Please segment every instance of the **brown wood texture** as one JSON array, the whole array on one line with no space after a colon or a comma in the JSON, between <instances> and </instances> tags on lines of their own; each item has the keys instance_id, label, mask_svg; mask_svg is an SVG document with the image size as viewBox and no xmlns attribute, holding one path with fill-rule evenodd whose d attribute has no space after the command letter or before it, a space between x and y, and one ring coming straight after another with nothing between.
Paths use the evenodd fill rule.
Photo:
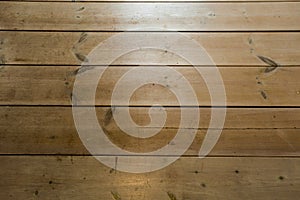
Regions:
<instances>
[{"instance_id":1,"label":"brown wood texture","mask_svg":"<svg viewBox=\"0 0 300 200\"><path fill-rule=\"evenodd\" d=\"M78 3L71 0L13 0L0 2L0 199L64 199L111 200L159 199L166 200L231 199L296 200L300 194L300 81L299 77L300 71L300 1L272 0L192 0L188 1L172 0L120 0L84 0ZM98 84L96 95L96 112L99 124L109 139L117 146L128 151L141 153L153 151L167 145L173 145L171 141L179 130L182 111L200 108L200 124L183 127L188 130L196 130L196 137L183 156L167 167L154 172L139 174L120 172L120 160L133 158L120 154L97 152L98 158L114 159L114 168L109 168L95 159L83 144L76 129L72 110L71 97L78 98L73 91L75 76L96 68L101 68L111 63ZM157 38L161 36L167 40L177 31L194 40L204 48L213 60L223 78L227 101L227 112L224 127L218 142L206 158L200 159L197 155L208 130L220 129L209 125L212 109L223 109L213 107L205 82L190 63L166 49L140 49L120 57L112 63L105 57L90 67L83 66L84 71L78 70L85 62L93 48L118 34L134 35ZM114 117L116 109L126 109L126 103L121 107L111 106L111 94L118 80L131 69L141 67L159 71L166 65L171 66L190 82L200 103L187 107L180 107L175 95L170 92L170 85L147 84L136 90L130 100L130 114L134 122L142 126L150 123L149 109L154 104L166 105L167 120L161 131L155 136L145 139L132 137L121 130ZM155 163L178 155L171 153L155 156ZM109 46L107 52L124 49L127 45ZM210 62L195 63L203 69L209 69ZM138 163L140 167L148 167L152 162ZM82 90L88 90L93 82L88 82ZM184 51L185 45L180 43L179 50ZM157 126L149 126L149 130L156 130ZM189 54L195 54L194 50L189 50ZM130 85L134 80L123 83ZM126 95L126 91L121 91L122 96ZM188 121L195 120L189 115ZM88 131L94 127L85 127Z\"/></svg>"},{"instance_id":2,"label":"brown wood texture","mask_svg":"<svg viewBox=\"0 0 300 200\"><path fill-rule=\"evenodd\" d=\"M6 170L0 170L1 179L0 183L2 191L0 194L1 199L18 199L22 198L29 199L74 199L79 200L84 198L93 200L104 199L111 199L115 200L124 199L160 199L164 200L177 199L260 199L264 200L283 199L296 199L299 194L300 180L299 166L300 162L299 158L207 158L203 159L193 158L182 158L166 168L155 172L143 174L133 174L117 172L101 164L92 157L70 156L1 156L1 168Z\"/></svg>"},{"instance_id":3,"label":"brown wood texture","mask_svg":"<svg viewBox=\"0 0 300 200\"><path fill-rule=\"evenodd\" d=\"M268 67L218 67L223 80L226 93L227 106L299 106L300 98L299 78L300 68L281 66L268 73ZM71 97L80 98L73 93L73 85L79 66L1 66L0 92L0 104L5 105L71 105ZM130 100L130 106L138 105L147 106L155 104L176 106L180 105L176 97L167 85L151 84L146 84L134 92ZM96 93L96 105L111 105L111 98L112 92L118 80L127 72L135 67L120 66L115 67L108 67L100 80ZM198 98L198 102L195 106L211 106L211 98L205 83L200 74L192 67L187 66L185 67L173 67L184 77L191 83ZM82 86L82 90L88 90L93 82L89 81ZM82 97L83 105L89 105L86 101L86 97ZM164 67L148 67L155 71ZM119 105L127 105L125 101L121 101ZM217 102L217 105L223 105L223 102ZM131 81L123 83L130 85ZM121 91L120 95L125 96ZM160 98L163 93L164 98ZM182 89L187 91L189 89Z\"/></svg>"},{"instance_id":4,"label":"brown wood texture","mask_svg":"<svg viewBox=\"0 0 300 200\"><path fill-rule=\"evenodd\" d=\"M300 116L300 109L280 108L275 109L247 108L228 108L223 132L216 146L209 156L298 156L300 152L300 136L299 132ZM65 154L74 155L89 154L80 140L74 124L71 107L26 107L0 107L0 126L2 131L0 135L1 140L0 145L0 154ZM134 138L121 131L116 124L112 115L110 107L102 107L96 109L100 124L109 138L117 145L125 148L126 150L136 152L149 152L168 144L178 131L180 120L180 108L166 108L168 116L165 125L159 134L147 139L140 139ZM198 127L187 127L198 129L196 138L191 146L185 154L189 156L196 156L209 126L211 108L200 108L200 123ZM144 125L148 124L150 119L148 114L149 108L137 107L131 107L130 111L132 118L137 124ZM195 108L181 108L191 110Z\"/></svg>"},{"instance_id":5,"label":"brown wood texture","mask_svg":"<svg viewBox=\"0 0 300 200\"><path fill-rule=\"evenodd\" d=\"M107 3L114 2L150 2L148 3L155 2L184 2L181 0L142 0L144 1L138 0L0 0L1 1L20 2L48 2L46 1L55 2L109 2ZM232 0L229 2L297 2L300 0ZM228 0L190 0L187 2L228 2Z\"/></svg>"},{"instance_id":6,"label":"brown wood texture","mask_svg":"<svg viewBox=\"0 0 300 200\"><path fill-rule=\"evenodd\" d=\"M78 65L82 63L81 57L87 56L97 45L118 33L104 32L40 32L6 31L0 33L0 63L5 64L17 64ZM251 32L239 33L230 33L226 32L218 33L201 33L184 33L187 37L191 38L203 46L216 65L243 66L268 66L268 64L260 60L258 56L270 58L280 65L298 65L300 62L299 54L300 36L299 32L282 32L260 33ZM184 65L191 64L178 56L163 50L148 50L150 49L132 52L115 60L112 64L118 65ZM167 37L175 33L163 33L146 32L138 34L144 36L155 35ZM95 64L111 64L108 60L103 59ZM202 62L194 64L202 65L211 64ZM130 35L138 33L127 33Z\"/></svg>"},{"instance_id":7,"label":"brown wood texture","mask_svg":"<svg viewBox=\"0 0 300 200\"><path fill-rule=\"evenodd\" d=\"M79 31L88 30L111 31L140 29L144 31L155 30L196 31L257 31L272 30L276 31L285 30L299 30L300 10L300 3L296 2L252 3L195 3L191 4L180 3L176 4L168 3L103 3L99 4L95 3L80 3L76 4L72 3L32 2L0 2L0 29L5 30L75 30Z\"/></svg>"}]
</instances>

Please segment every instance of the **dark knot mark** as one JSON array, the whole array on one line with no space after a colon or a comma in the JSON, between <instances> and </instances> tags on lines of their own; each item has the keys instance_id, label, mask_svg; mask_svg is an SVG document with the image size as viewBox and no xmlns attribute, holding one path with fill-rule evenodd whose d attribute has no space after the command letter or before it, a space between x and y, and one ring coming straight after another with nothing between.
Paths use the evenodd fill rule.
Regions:
<instances>
[{"instance_id":1,"label":"dark knot mark","mask_svg":"<svg viewBox=\"0 0 300 200\"><path fill-rule=\"evenodd\" d=\"M80 36L79 40L73 45L72 50L77 59L81 61L82 62L88 62L88 58L84 55L78 52L78 48L82 43L86 41L88 36L87 33L83 32Z\"/></svg>"},{"instance_id":2,"label":"dark knot mark","mask_svg":"<svg viewBox=\"0 0 300 200\"><path fill-rule=\"evenodd\" d=\"M105 115L104 120L104 125L107 126L110 122L113 116L113 114L114 108L110 108L110 110L109 108Z\"/></svg>"},{"instance_id":3,"label":"dark knot mark","mask_svg":"<svg viewBox=\"0 0 300 200\"><path fill-rule=\"evenodd\" d=\"M73 106L74 106L78 105L78 100L76 96L75 96L73 92L70 93L70 98L72 105Z\"/></svg>"},{"instance_id":4,"label":"dark knot mark","mask_svg":"<svg viewBox=\"0 0 300 200\"><path fill-rule=\"evenodd\" d=\"M76 70L73 71L71 75L76 75L81 74L89 70L91 70L95 68L95 66L82 65L81 67L76 69Z\"/></svg>"},{"instance_id":5,"label":"dark knot mark","mask_svg":"<svg viewBox=\"0 0 300 200\"><path fill-rule=\"evenodd\" d=\"M167 194L170 200L177 200L176 196L172 193L168 191Z\"/></svg>"},{"instance_id":6,"label":"dark knot mark","mask_svg":"<svg viewBox=\"0 0 300 200\"><path fill-rule=\"evenodd\" d=\"M115 200L121 200L121 197L118 192L111 191L111 194Z\"/></svg>"},{"instance_id":7,"label":"dark knot mark","mask_svg":"<svg viewBox=\"0 0 300 200\"><path fill-rule=\"evenodd\" d=\"M80 37L77 43L78 44L85 42L87 40L88 34L84 32L80 35Z\"/></svg>"},{"instance_id":8,"label":"dark knot mark","mask_svg":"<svg viewBox=\"0 0 300 200\"><path fill-rule=\"evenodd\" d=\"M82 11L86 8L82 6L83 7L81 7L75 11Z\"/></svg>"},{"instance_id":9,"label":"dark knot mark","mask_svg":"<svg viewBox=\"0 0 300 200\"><path fill-rule=\"evenodd\" d=\"M82 62L88 62L88 58L84 55L79 53L75 53L76 58Z\"/></svg>"},{"instance_id":10,"label":"dark knot mark","mask_svg":"<svg viewBox=\"0 0 300 200\"><path fill-rule=\"evenodd\" d=\"M280 65L278 64L274 61L269 58L262 56L258 55L257 57L262 61L270 66L266 68L264 72L265 73L269 73L277 69Z\"/></svg>"},{"instance_id":11,"label":"dark knot mark","mask_svg":"<svg viewBox=\"0 0 300 200\"><path fill-rule=\"evenodd\" d=\"M266 100L267 98L267 96L265 92L264 91L260 91L262 97Z\"/></svg>"}]
</instances>

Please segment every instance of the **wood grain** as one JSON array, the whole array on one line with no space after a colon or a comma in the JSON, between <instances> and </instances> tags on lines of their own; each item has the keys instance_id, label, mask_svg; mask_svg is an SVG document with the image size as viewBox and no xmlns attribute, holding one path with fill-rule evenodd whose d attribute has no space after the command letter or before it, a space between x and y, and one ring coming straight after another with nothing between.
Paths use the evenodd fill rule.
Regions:
<instances>
[{"instance_id":1,"label":"wood grain","mask_svg":"<svg viewBox=\"0 0 300 200\"><path fill-rule=\"evenodd\" d=\"M229 2L222 0L191 0L187 2L179 0L84 0L78 3L71 0L0 0L0 192L0 199L37 199L50 200L57 199L92 200L157 199L168 200L223 199L238 200L242 199L273 200L297 199L300 194L300 86L299 81L300 67L300 0L233 0ZM114 168L110 168L98 162L87 150L80 139L72 116L71 97L78 98L73 92L75 76L83 72L78 69L94 48L111 37L129 29L129 34L140 34L146 37L162 35L165 39L178 30L203 46L218 67L222 76L227 95L227 114L223 130L217 144L206 158L200 160L197 156L207 131L219 127L209 127L211 116L211 101L206 85L190 63L166 49L154 50L141 49L122 56L111 63L106 57L87 70L109 64L113 65L106 71L97 88L96 99L98 120L106 135L117 146L132 152L147 152L156 150L166 145L175 145L171 141L179 129L181 112L200 106L200 122L198 126L189 126L183 128L197 131L194 141L181 158L167 167L151 173L133 174L120 172L120 162L125 156L96 152L99 157L114 160ZM188 107L180 108L178 102L169 89L170 85L148 84L138 89L131 98L129 110L133 121L140 125L146 125L150 123L149 110L152 103L166 105L167 121L159 134L147 139L130 137L117 126L114 116L115 110L127 107L110 107L113 88L121 76L139 65L158 71L164 65L171 65L190 82L197 93L199 104ZM177 155L172 152L166 156L157 156L155 162ZM111 45L107 52L123 49L126 45L118 47ZM206 69L210 63L194 63ZM87 91L93 82L88 82L82 89ZM179 45L191 55L196 52ZM148 165L144 163L138 163L141 168ZM149 130L158 128L152 125ZM194 120L190 115L188 121Z\"/></svg>"},{"instance_id":2,"label":"wood grain","mask_svg":"<svg viewBox=\"0 0 300 200\"><path fill-rule=\"evenodd\" d=\"M228 108L224 128L219 141L209 156L299 156L300 150L300 136L299 132L300 116L300 109L292 108L270 108L266 109L258 108ZM67 154L74 155L89 154L80 140L73 119L71 107L0 107L0 154ZM117 126L111 113L110 107L100 107L96 109L99 123L113 143L129 151L138 152L149 152L161 147L169 143L178 131L180 120L180 108L166 108L168 116L165 125L159 134L149 139L139 139L128 136ZM209 108L200 108L200 122L199 127L186 127L189 128L198 128L197 135L194 142L184 155L197 155L208 127L211 115ZM140 125L145 125L149 123L148 108L138 107L131 107L130 112L132 117L135 122ZM182 108L185 109L194 109L192 108Z\"/></svg>"},{"instance_id":3,"label":"wood grain","mask_svg":"<svg viewBox=\"0 0 300 200\"><path fill-rule=\"evenodd\" d=\"M14 64L67 65L77 65L83 62L75 55L87 56L97 45L118 33L100 32L99 33L93 32L84 33L70 32L16 32L6 31L0 33L0 64ZM261 61L258 56L268 57L281 65L298 65L300 62L299 53L300 55L300 34L296 32L253 33L246 32L244 33L184 33L187 37L192 39L202 45L213 60L216 65L243 66L266 66L267 64ZM185 65L190 64L178 55L162 50L148 50L135 51L127 54L116 59L112 64L117 65ZM153 36L162 36L167 37L173 33L155 33L138 33L144 37ZM94 64L104 65L111 64L109 61L104 59ZM201 65L211 64L203 62L194 64ZM139 34L137 33L126 33L129 34Z\"/></svg>"},{"instance_id":4,"label":"wood grain","mask_svg":"<svg viewBox=\"0 0 300 200\"><path fill-rule=\"evenodd\" d=\"M195 3L191 4L179 3L174 4L170 3L103 3L66 3L62 2L58 3L46 2L0 2L0 29L5 30L63 30L116 31L120 31L137 29L145 31L152 30L196 31L260 31L271 30L275 31L286 30L300 30L299 20L300 20L300 2L248 3Z\"/></svg>"},{"instance_id":5,"label":"wood grain","mask_svg":"<svg viewBox=\"0 0 300 200\"><path fill-rule=\"evenodd\" d=\"M281 66L270 72L266 71L269 67L264 68L258 67L220 67L218 68L222 76L226 92L227 106L299 106L300 98L299 77L300 67L287 67ZM73 84L79 67L75 66L2 66L0 69L1 74L0 85L0 105L71 105L71 97L79 99L78 94L72 93L73 89ZM167 85L151 84L146 84L135 91L130 100L130 105L134 106L137 105L147 106L156 104L178 106L178 100ZM96 93L96 105L111 105L111 98L112 92L118 80L127 72L135 67L120 66L107 68L100 81ZM199 104L194 106L212 106L209 92L203 79L193 67L186 66L173 68L183 75L191 84L198 98ZM89 81L81 86L83 91L89 89L93 81ZM84 105L87 100L83 95L80 99ZM120 101L117 105L127 105L125 101ZM164 67L151 67L152 70L158 70ZM225 105L221 101L214 105ZM133 83L131 82L124 82L124 85ZM123 96L122 91L119 95Z\"/></svg>"},{"instance_id":6,"label":"wood grain","mask_svg":"<svg viewBox=\"0 0 300 200\"><path fill-rule=\"evenodd\" d=\"M109 199L156 199L169 200L173 198L180 199L256 199L260 200L287 199L295 199L300 194L299 190L300 184L299 158L207 158L203 159L195 158L182 158L166 168L155 172L143 174L133 174L116 172L112 169L104 166L92 157L71 156L0 156L1 163L0 170L1 179L0 183L2 190L0 194L0 199L42 199L46 200L59 199L72 199L77 200L85 198L90 200Z\"/></svg>"},{"instance_id":7,"label":"wood grain","mask_svg":"<svg viewBox=\"0 0 300 200\"><path fill-rule=\"evenodd\" d=\"M112 2L110 3L117 2L147 2L151 3L152 2L184 2L181 0L140 0L0 0L1 1L21 2L49 2L47 1L56 2L109 2L107 3ZM229 2L297 2L300 0L232 0ZM186 3L195 2L226 2L229 0L188 0L190 1L186 1Z\"/></svg>"}]
</instances>

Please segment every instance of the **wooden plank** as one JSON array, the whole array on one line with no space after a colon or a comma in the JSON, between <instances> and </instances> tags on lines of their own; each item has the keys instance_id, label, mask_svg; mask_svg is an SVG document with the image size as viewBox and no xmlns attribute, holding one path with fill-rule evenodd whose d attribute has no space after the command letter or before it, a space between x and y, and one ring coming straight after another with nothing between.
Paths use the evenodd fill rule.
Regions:
<instances>
[{"instance_id":1,"label":"wooden plank","mask_svg":"<svg viewBox=\"0 0 300 200\"><path fill-rule=\"evenodd\" d=\"M99 32L78 33L76 32L0 32L0 63L5 64L43 64L66 65L77 65L83 61L78 58L88 55L90 51L103 41L119 33ZM221 65L239 66L244 65L266 66L267 64L261 61L257 56L263 56L272 59L281 65L296 65L300 63L299 53L300 55L300 33L283 32L275 33L184 33L187 37L191 38L203 46L216 64ZM118 65L187 65L189 63L177 55L160 50L148 50L150 49L132 52L115 60L113 64ZM168 37L171 33L155 33L139 33L146 37L152 35ZM111 64L108 60L103 59L95 64ZM211 64L204 61L196 65L202 65Z\"/></svg>"},{"instance_id":2,"label":"wooden plank","mask_svg":"<svg viewBox=\"0 0 300 200\"><path fill-rule=\"evenodd\" d=\"M294 108L270 108L266 109L260 108L250 108L246 109L234 108L228 108L224 128L221 136L217 144L208 156L300 156L300 136L299 132L300 116L300 109ZM74 155L89 154L80 140L74 124L71 107L0 107L0 154L69 154ZM138 139L128 136L117 126L111 113L110 107L97 107L97 115L101 126L113 143L129 151L140 152L148 152L158 148L162 147L172 140L178 130L180 122L180 108L166 108L167 118L165 125L161 132L152 138L146 139ZM196 137L193 143L184 155L197 155L208 127L211 115L209 108L200 108L200 122L199 127L187 127L198 129ZM145 125L149 123L148 108L138 107L131 107L130 112L133 120L140 125ZM182 108L185 109L194 109L192 108Z\"/></svg>"},{"instance_id":3,"label":"wooden plank","mask_svg":"<svg viewBox=\"0 0 300 200\"><path fill-rule=\"evenodd\" d=\"M142 0L0 0L0 2L2 1L21 2L50 2L48 1L55 2L183 2L183 0ZM230 2L297 2L300 0L230 0ZM225 2L229 0L190 0L185 3L194 2Z\"/></svg>"},{"instance_id":4,"label":"wooden plank","mask_svg":"<svg viewBox=\"0 0 300 200\"><path fill-rule=\"evenodd\" d=\"M270 72L267 70L270 68L250 67L246 68L240 67L218 67L223 80L226 92L227 106L299 106L300 98L299 77L300 71L300 67L287 67L281 66ZM1 66L0 92L0 104L5 105L71 105L71 97L79 99L78 94L72 93L73 89L73 85L78 67L74 66ZM130 100L130 105L134 106L136 105L147 106L157 104L173 106L178 106L179 104L176 97L166 85L164 86L157 84L146 84L135 91ZM111 98L112 92L117 82L123 75L127 71L135 67L120 66L107 68L98 85L96 96L96 105L111 105ZM198 98L199 103L194 106L212 106L209 92L203 79L193 67L174 67L174 69L183 75L191 84ZM94 82L90 81L81 86L83 91L88 90ZM149 67L153 70L158 70L164 67ZM126 105L126 101L120 101L117 105ZM124 81L123 85L132 84L133 82ZM124 96L127 92L121 91L119 95ZM86 100L84 95L81 99L85 105ZM221 101L214 105L225 105ZM181 92L189 92L184 90Z\"/></svg>"},{"instance_id":5,"label":"wooden plank","mask_svg":"<svg viewBox=\"0 0 300 200\"><path fill-rule=\"evenodd\" d=\"M101 164L92 157L85 157L77 156L73 157L39 156L2 156L0 171L1 178L0 182L1 188L0 199L33 199L40 198L45 200L60 199L71 199L78 200L83 198L92 200L107 199L160 199L164 200L177 199L228 199L232 200L239 199L256 199L260 200L283 199L297 199L300 193L299 189L300 185L300 158L294 158L207 158L203 159L193 158L182 158L166 168L155 172L143 174L134 174L117 172Z\"/></svg>"},{"instance_id":6,"label":"wooden plank","mask_svg":"<svg viewBox=\"0 0 300 200\"><path fill-rule=\"evenodd\" d=\"M78 30L120 31L136 29L144 30L165 30L188 31L251 31L280 30L300 30L300 2L279 2L269 3L265 2L257 3L195 3L191 4L179 3L112 3L71 3L63 2L59 3L45 2L0 2L0 29L11 30Z\"/></svg>"}]
</instances>

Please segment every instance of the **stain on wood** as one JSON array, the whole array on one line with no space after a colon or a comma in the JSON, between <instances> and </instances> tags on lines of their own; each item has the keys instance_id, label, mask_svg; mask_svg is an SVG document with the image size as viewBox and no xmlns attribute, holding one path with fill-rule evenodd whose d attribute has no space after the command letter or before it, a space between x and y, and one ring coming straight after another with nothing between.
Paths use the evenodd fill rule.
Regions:
<instances>
[{"instance_id":1,"label":"stain on wood","mask_svg":"<svg viewBox=\"0 0 300 200\"><path fill-rule=\"evenodd\" d=\"M167 194L170 200L177 200L176 195L175 197L175 193L174 195L173 193L168 191Z\"/></svg>"}]
</instances>

